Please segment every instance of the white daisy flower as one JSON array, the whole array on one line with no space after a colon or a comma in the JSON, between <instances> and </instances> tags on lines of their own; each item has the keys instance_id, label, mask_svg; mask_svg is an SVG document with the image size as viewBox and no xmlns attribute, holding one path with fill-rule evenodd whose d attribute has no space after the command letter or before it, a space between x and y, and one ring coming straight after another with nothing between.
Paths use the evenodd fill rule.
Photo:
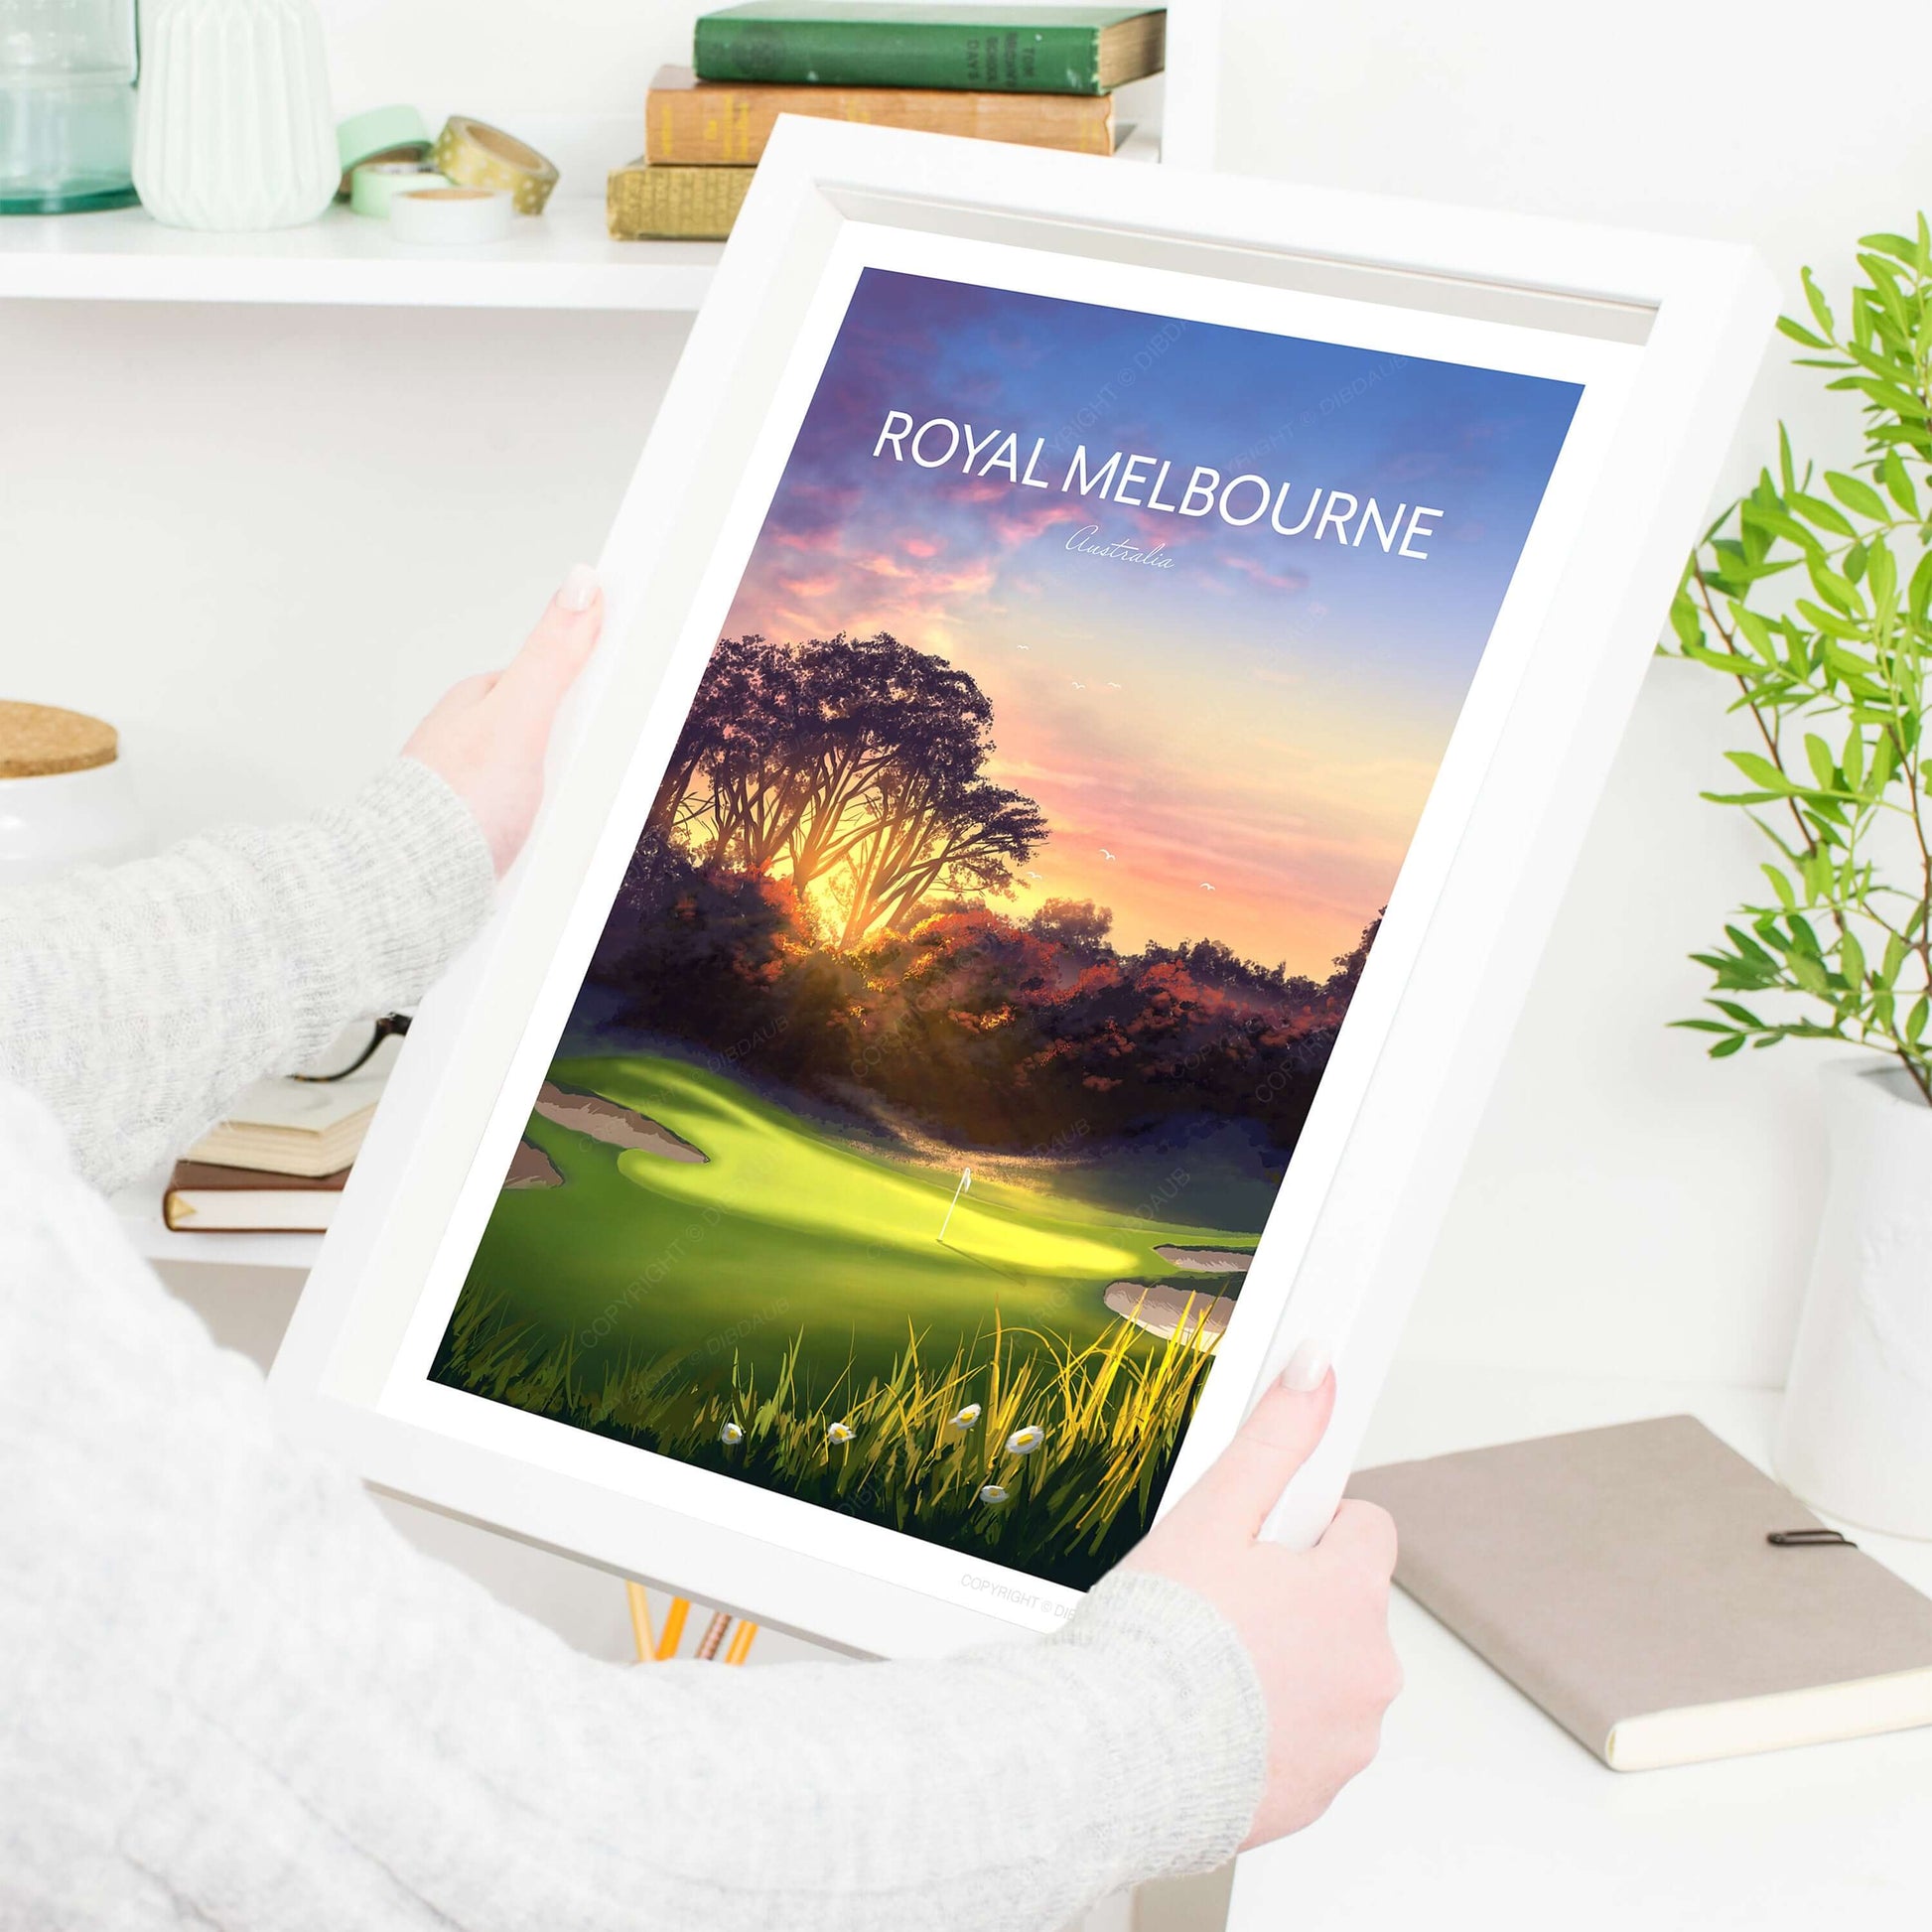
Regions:
<instances>
[{"instance_id":1,"label":"white daisy flower","mask_svg":"<svg viewBox=\"0 0 1932 1932\"><path fill-rule=\"evenodd\" d=\"M1010 1493L1002 1484L990 1483L981 1487L978 1493L978 1500L991 1507L996 1507L1007 1502Z\"/></svg>"},{"instance_id":2,"label":"white daisy flower","mask_svg":"<svg viewBox=\"0 0 1932 1932\"><path fill-rule=\"evenodd\" d=\"M1043 1441L1043 1430L1036 1426L1027 1426L1013 1433L1008 1439L1005 1447L1008 1453L1022 1456L1032 1454L1040 1447Z\"/></svg>"},{"instance_id":3,"label":"white daisy flower","mask_svg":"<svg viewBox=\"0 0 1932 1932\"><path fill-rule=\"evenodd\" d=\"M743 1440L745 1432L742 1426L736 1421L726 1421L721 1427L719 1439L726 1446L734 1446Z\"/></svg>"},{"instance_id":4,"label":"white daisy flower","mask_svg":"<svg viewBox=\"0 0 1932 1932\"><path fill-rule=\"evenodd\" d=\"M982 1406L976 1403L964 1406L950 1419L948 1427L962 1433L971 1431L977 1424L982 1414Z\"/></svg>"},{"instance_id":5,"label":"white daisy flower","mask_svg":"<svg viewBox=\"0 0 1932 1932\"><path fill-rule=\"evenodd\" d=\"M828 1425L826 1432L826 1441L829 1446L840 1446L851 1443L855 1438L855 1431L845 1422L835 1422Z\"/></svg>"}]
</instances>

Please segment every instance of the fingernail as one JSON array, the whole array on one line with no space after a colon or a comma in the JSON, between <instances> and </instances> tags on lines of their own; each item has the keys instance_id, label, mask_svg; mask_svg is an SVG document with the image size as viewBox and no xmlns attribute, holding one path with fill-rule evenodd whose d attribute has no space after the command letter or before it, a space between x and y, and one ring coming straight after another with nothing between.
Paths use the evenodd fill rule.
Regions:
<instances>
[{"instance_id":1,"label":"fingernail","mask_svg":"<svg viewBox=\"0 0 1932 1932\"><path fill-rule=\"evenodd\" d=\"M596 570L590 565L579 563L570 569L557 593L556 601L562 609L576 614L588 610L596 598L599 590L599 580Z\"/></svg>"},{"instance_id":2,"label":"fingernail","mask_svg":"<svg viewBox=\"0 0 1932 1932\"><path fill-rule=\"evenodd\" d=\"M1325 1341L1314 1338L1305 1338L1296 1347L1282 1373L1281 1384L1293 1393L1309 1393L1318 1389L1331 1367L1332 1351Z\"/></svg>"}]
</instances>

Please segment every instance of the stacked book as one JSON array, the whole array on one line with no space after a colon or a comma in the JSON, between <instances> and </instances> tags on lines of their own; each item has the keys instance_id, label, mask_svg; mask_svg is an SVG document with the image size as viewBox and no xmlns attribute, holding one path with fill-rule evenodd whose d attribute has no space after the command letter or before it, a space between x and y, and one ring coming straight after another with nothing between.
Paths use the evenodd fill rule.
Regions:
<instances>
[{"instance_id":1,"label":"stacked book","mask_svg":"<svg viewBox=\"0 0 1932 1932\"><path fill-rule=\"evenodd\" d=\"M365 1067L339 1080L311 1082L275 1078L256 1082L241 1095L228 1116L194 1145L172 1171L163 1195L163 1219L170 1230L196 1232L325 1232L373 1116L395 1049L387 1046Z\"/></svg>"},{"instance_id":2,"label":"stacked book","mask_svg":"<svg viewBox=\"0 0 1932 1932\"><path fill-rule=\"evenodd\" d=\"M1125 133L1115 119L1114 88L1163 70L1166 11L1142 8L848 4L841 0L756 0L698 18L692 67L660 69L646 98L646 155L609 176L608 226L616 238L722 238L730 232L778 115L789 113L1109 156Z\"/></svg>"}]
</instances>

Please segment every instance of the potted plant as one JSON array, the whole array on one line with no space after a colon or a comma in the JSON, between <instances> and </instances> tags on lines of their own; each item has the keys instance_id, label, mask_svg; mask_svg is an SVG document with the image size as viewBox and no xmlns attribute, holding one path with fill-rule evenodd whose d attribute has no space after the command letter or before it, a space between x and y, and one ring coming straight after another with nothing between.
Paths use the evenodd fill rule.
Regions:
<instances>
[{"instance_id":1,"label":"potted plant","mask_svg":"<svg viewBox=\"0 0 1932 1932\"><path fill-rule=\"evenodd\" d=\"M1869 1050L1825 1068L1830 1184L1776 1442L1778 1473L1798 1494L1835 1515L1881 1530L1932 1538L1932 824L1925 731L1932 601L1932 235L1922 214L1915 235L1871 234L1861 242L1859 281L1842 325L1807 269L1808 322L1779 323L1831 388L1863 398L1864 455L1850 471L1800 469L1781 427L1777 465L1720 519L1691 558L1671 619L1681 653L1732 680L1748 746L1727 755L1744 788L1706 796L1749 814L1765 838L1767 896L1739 909L1714 950L1694 956L1715 975L1706 1016L1676 1023L1709 1034L1714 1059L1794 1039L1836 1040Z\"/></svg>"}]
</instances>

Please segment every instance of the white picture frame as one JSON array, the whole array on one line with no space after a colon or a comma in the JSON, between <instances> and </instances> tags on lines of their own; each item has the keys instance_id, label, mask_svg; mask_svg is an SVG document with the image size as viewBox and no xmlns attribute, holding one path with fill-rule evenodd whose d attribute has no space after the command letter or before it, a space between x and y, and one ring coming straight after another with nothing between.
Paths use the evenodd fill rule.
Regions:
<instances>
[{"instance_id":1,"label":"white picture frame","mask_svg":"<svg viewBox=\"0 0 1932 1932\"><path fill-rule=\"evenodd\" d=\"M572 704L553 756L551 796L487 930L426 1002L278 1356L271 1385L292 1427L385 1488L594 1563L866 1654L930 1653L983 1637L1053 1626L1078 1599L1069 1589L425 1382L402 1362L444 1318L555 1036L636 828L634 799L655 787L707 653L719 584L735 584L859 268L869 263L1278 330L1577 379L1584 396L1416 831L1384 923L1167 1493L1180 1495L1304 1334L1334 1345L1341 1398L1326 1443L1277 1510L1273 1533L1307 1544L1331 1515L1516 1012L1776 313L1772 280L1746 248L1272 184L1150 169L1123 205L1115 163L883 130L787 119L776 132L605 548L606 641Z\"/></svg>"}]
</instances>

